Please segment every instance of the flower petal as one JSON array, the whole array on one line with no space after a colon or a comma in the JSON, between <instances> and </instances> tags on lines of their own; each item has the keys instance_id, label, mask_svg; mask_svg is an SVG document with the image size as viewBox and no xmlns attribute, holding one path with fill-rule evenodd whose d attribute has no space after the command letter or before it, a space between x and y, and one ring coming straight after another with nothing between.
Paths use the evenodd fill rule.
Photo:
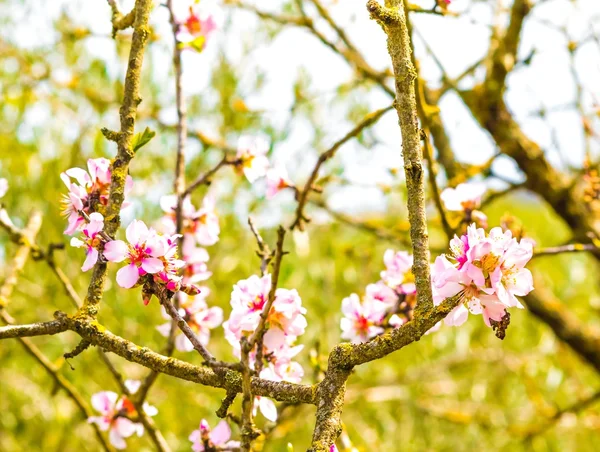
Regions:
<instances>
[{"instance_id":1,"label":"flower petal","mask_svg":"<svg viewBox=\"0 0 600 452\"><path fill-rule=\"evenodd\" d=\"M128 256L129 252L129 248L125 242L120 240L115 240L109 242L105 244L104 251L104 255L106 259L112 262L121 262Z\"/></svg>"},{"instance_id":2,"label":"flower petal","mask_svg":"<svg viewBox=\"0 0 600 452\"><path fill-rule=\"evenodd\" d=\"M96 263L98 259L99 253L95 248L90 247L87 252L87 256L81 268L81 270L85 272L91 269Z\"/></svg>"},{"instance_id":3,"label":"flower petal","mask_svg":"<svg viewBox=\"0 0 600 452\"><path fill-rule=\"evenodd\" d=\"M139 278L139 274L138 269L135 264L129 264L118 271L116 275L117 282L121 287L129 289L133 287L137 282Z\"/></svg>"},{"instance_id":4,"label":"flower petal","mask_svg":"<svg viewBox=\"0 0 600 452\"><path fill-rule=\"evenodd\" d=\"M164 269L164 264L160 259L152 257L142 259L142 266L141 264L142 269L146 271L147 273L154 274Z\"/></svg>"}]
</instances>

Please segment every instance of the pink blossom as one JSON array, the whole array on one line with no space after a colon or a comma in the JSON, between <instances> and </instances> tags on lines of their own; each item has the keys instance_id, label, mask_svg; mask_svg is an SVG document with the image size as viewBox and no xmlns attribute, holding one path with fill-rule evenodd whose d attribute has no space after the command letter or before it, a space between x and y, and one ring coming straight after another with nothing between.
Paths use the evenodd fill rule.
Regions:
<instances>
[{"instance_id":1,"label":"pink blossom","mask_svg":"<svg viewBox=\"0 0 600 452\"><path fill-rule=\"evenodd\" d=\"M463 183L453 188L449 187L443 190L440 196L447 210L457 212L464 212L468 221L475 221L480 227L487 227L487 216L482 212L476 209L480 207L483 196L487 190L484 184L480 183Z\"/></svg>"},{"instance_id":2,"label":"pink blossom","mask_svg":"<svg viewBox=\"0 0 600 452\"><path fill-rule=\"evenodd\" d=\"M266 172L267 188L266 195L267 199L271 199L275 196L282 190L289 187L295 187L289 178L287 171L284 167L274 167L276 168L271 168Z\"/></svg>"},{"instance_id":3,"label":"pink blossom","mask_svg":"<svg viewBox=\"0 0 600 452\"><path fill-rule=\"evenodd\" d=\"M4 196L8 190L9 187L8 182L5 178L0 178L0 198L4 197Z\"/></svg>"},{"instance_id":4,"label":"pink blossom","mask_svg":"<svg viewBox=\"0 0 600 452\"><path fill-rule=\"evenodd\" d=\"M282 358L273 363L269 363L269 366L262 370L260 374L260 378L275 381L285 381L295 383L300 383L304 375L304 371L301 365L297 362L290 359Z\"/></svg>"},{"instance_id":5,"label":"pink blossom","mask_svg":"<svg viewBox=\"0 0 600 452\"><path fill-rule=\"evenodd\" d=\"M384 263L387 269L381 272L381 277L384 283L393 289L400 293L414 293L416 290L412 273L413 257L408 253L404 251L395 252L389 248L384 255Z\"/></svg>"},{"instance_id":6,"label":"pink blossom","mask_svg":"<svg viewBox=\"0 0 600 452\"><path fill-rule=\"evenodd\" d=\"M182 292L180 295L180 306L179 313L184 319L204 346L208 344L210 337L210 330L220 326L223 320L223 310L219 307L213 307L209 308L204 298L208 293L208 289L205 288L202 292L202 296L188 296ZM176 337L175 343L177 350L185 352L190 351L194 349L192 344L184 334L180 333ZM156 328L163 336L168 337L170 333L171 323L171 318L163 308L162 315L168 322Z\"/></svg>"},{"instance_id":7,"label":"pink blossom","mask_svg":"<svg viewBox=\"0 0 600 452\"><path fill-rule=\"evenodd\" d=\"M275 298L267 319L267 329L264 335L262 355L268 365L263 371L271 380L299 382L303 375L303 368L292 359L303 349L303 345L295 345L298 336L304 334L307 324L305 316L306 310L297 291L283 288L278 288L275 293ZM223 323L226 339L232 346L236 355L240 358L240 339L253 333L259 325L261 315L267 302L271 286L271 276L267 274L262 277L254 275L247 279L239 281L234 287L231 296L232 311L228 320ZM263 408L263 413L268 418L273 415L272 403L266 399L256 403ZM250 365L254 369L257 353L256 347L250 354Z\"/></svg>"},{"instance_id":8,"label":"pink blossom","mask_svg":"<svg viewBox=\"0 0 600 452\"><path fill-rule=\"evenodd\" d=\"M63 215L68 218L68 226L64 234L72 235L76 230L80 229L85 222L84 218L79 213L80 210L88 214L97 211L99 206L107 206L111 179L110 160L103 158L89 159L87 163L88 171L77 167L69 169L59 175L69 190L68 194L63 196ZM130 176L126 176L125 195L129 193L133 185L133 181ZM122 207L126 207L128 204L124 202Z\"/></svg>"},{"instance_id":9,"label":"pink blossom","mask_svg":"<svg viewBox=\"0 0 600 452\"><path fill-rule=\"evenodd\" d=\"M165 250L163 255L159 257L163 264L163 269L154 274L153 278L155 282L165 285L167 289L173 292L182 290L183 276L178 275L180 271L185 265L185 261L178 259L177 251L177 239L181 236L177 235L162 235L153 231L155 244L153 246L157 249L161 248Z\"/></svg>"},{"instance_id":10,"label":"pink blossom","mask_svg":"<svg viewBox=\"0 0 600 452\"><path fill-rule=\"evenodd\" d=\"M332 444L330 447L329 452L339 452L338 449L335 444Z\"/></svg>"},{"instance_id":11,"label":"pink blossom","mask_svg":"<svg viewBox=\"0 0 600 452\"><path fill-rule=\"evenodd\" d=\"M523 307L516 297L528 294L533 288L531 273L525 266L532 256L532 243L526 240L519 242L513 238L511 231L504 231L500 228L493 228L488 235L482 228L477 228L474 224L468 227L466 234L459 238L455 237L450 244L451 251L450 260L445 256L439 256L432 268L432 287L434 304L438 305L445 299L460 294L460 303L444 320L447 325L459 326L467 320L469 313L483 315L485 324L490 327L490 320L499 321L504 317L507 308L515 307L519 308Z\"/></svg>"},{"instance_id":12,"label":"pink blossom","mask_svg":"<svg viewBox=\"0 0 600 452\"><path fill-rule=\"evenodd\" d=\"M238 342L241 337L254 331L258 326L264 306L267 302L271 285L271 275L267 274L260 279L256 274L245 280L239 281L234 287L231 296L232 311L227 324L227 328L233 334L228 337L235 338ZM281 330L287 336L294 338L304 333L307 324L304 316L306 309L302 307L302 302L296 290L290 290L278 288L275 293L275 299L267 318L270 328Z\"/></svg>"},{"instance_id":13,"label":"pink blossom","mask_svg":"<svg viewBox=\"0 0 600 452\"><path fill-rule=\"evenodd\" d=\"M205 48L208 37L216 28L216 24L212 16L201 10L197 3L190 5L186 17L182 20L178 20L180 27L177 38L185 48L190 48L200 52Z\"/></svg>"},{"instance_id":14,"label":"pink blossom","mask_svg":"<svg viewBox=\"0 0 600 452\"><path fill-rule=\"evenodd\" d=\"M271 275L267 274L261 277L254 275L245 280L240 280L233 288L230 302L232 311L228 321L229 329L234 332L237 340L239 340L243 334L253 332L258 325L261 312L268 299L268 295L271 287Z\"/></svg>"},{"instance_id":15,"label":"pink blossom","mask_svg":"<svg viewBox=\"0 0 600 452\"><path fill-rule=\"evenodd\" d=\"M183 270L183 278L182 282L185 284L191 284L207 280L212 274L208 269L206 262L209 260L209 255L206 249L196 246L195 241L188 236L184 236L182 248L182 260L185 262L185 266Z\"/></svg>"},{"instance_id":16,"label":"pink blossom","mask_svg":"<svg viewBox=\"0 0 600 452\"><path fill-rule=\"evenodd\" d=\"M195 452L201 452L205 451L205 445L212 449L214 448L218 448L218 450L228 450L241 447L239 441L232 441L230 440L232 432L226 420L221 420L214 429L211 430L207 421L203 419L200 424L199 428L190 434L189 439L193 444L191 449Z\"/></svg>"},{"instance_id":17,"label":"pink blossom","mask_svg":"<svg viewBox=\"0 0 600 452\"><path fill-rule=\"evenodd\" d=\"M369 284L366 288L366 297L376 300L384 304L386 307L391 308L395 307L399 299L398 293L396 292L382 281L374 284Z\"/></svg>"},{"instance_id":18,"label":"pink blossom","mask_svg":"<svg viewBox=\"0 0 600 452\"><path fill-rule=\"evenodd\" d=\"M128 264L117 272L117 281L120 286L126 288L131 288L136 285L140 277L146 274L156 274L165 268L163 261L159 258L164 256L169 250L169 246L167 242L153 230L148 228L142 221L137 220L133 220L126 230L126 236L129 243L119 240L110 241L105 246L104 255L107 260L114 262L120 262L124 261Z\"/></svg>"},{"instance_id":19,"label":"pink blossom","mask_svg":"<svg viewBox=\"0 0 600 452\"><path fill-rule=\"evenodd\" d=\"M197 241L199 245L208 246L215 244L219 239L220 229L218 216L215 211L215 201L213 195L209 194L204 197L201 209L196 210L189 198L185 198L182 203L183 229L183 234ZM169 234L175 234L176 230L176 217L177 197L174 195L162 196L160 203L162 208L166 215L162 219L163 230Z\"/></svg>"},{"instance_id":20,"label":"pink blossom","mask_svg":"<svg viewBox=\"0 0 600 452\"><path fill-rule=\"evenodd\" d=\"M119 397L116 393L109 391L103 391L93 395L91 400L93 408L100 413L100 416L93 416L88 418L88 422L97 424L101 431L109 431L109 439L112 445L117 449L125 449L126 445L125 438L132 436L135 432L139 436L143 435L144 429L143 424L134 422L130 419L138 417L136 409L134 405L127 397L123 396ZM157 414L157 409L149 405L144 403L144 412L151 417ZM139 382L134 382L128 379L125 383L130 392L136 392L129 389L139 387ZM131 383L138 383L136 386Z\"/></svg>"},{"instance_id":21,"label":"pink blossom","mask_svg":"<svg viewBox=\"0 0 600 452\"><path fill-rule=\"evenodd\" d=\"M440 196L447 210L455 211L476 210L481 204L481 200L487 189L484 184L478 183L462 183L454 188L449 187L443 190Z\"/></svg>"},{"instance_id":22,"label":"pink blossom","mask_svg":"<svg viewBox=\"0 0 600 452\"><path fill-rule=\"evenodd\" d=\"M84 227L82 231L85 240L83 240L73 237L70 243L72 247L82 247L86 248L86 258L81 268L82 271L87 271L93 267L97 261L99 255L98 248L102 242L101 238L99 234L102 230L104 226L104 218L100 213L94 212L89 216L90 222Z\"/></svg>"},{"instance_id":23,"label":"pink blossom","mask_svg":"<svg viewBox=\"0 0 600 452\"><path fill-rule=\"evenodd\" d=\"M357 294L352 294L342 301L342 311L345 316L341 319L340 326L342 330L342 338L356 343L365 342L374 337L384 332L384 328L381 326L386 313L386 306L379 301L369 298L365 298L362 304Z\"/></svg>"},{"instance_id":24,"label":"pink blossom","mask_svg":"<svg viewBox=\"0 0 600 452\"><path fill-rule=\"evenodd\" d=\"M263 137L243 136L239 138L237 157L240 163L235 167L239 172L243 172L250 183L254 182L258 179L265 176L269 167L269 161L266 155L269 148L269 144Z\"/></svg>"}]
</instances>

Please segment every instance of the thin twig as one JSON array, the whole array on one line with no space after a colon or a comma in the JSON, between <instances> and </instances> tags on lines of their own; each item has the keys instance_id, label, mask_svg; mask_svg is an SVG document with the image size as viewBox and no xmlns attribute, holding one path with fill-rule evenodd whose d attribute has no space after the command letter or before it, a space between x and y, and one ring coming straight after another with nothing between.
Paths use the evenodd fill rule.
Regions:
<instances>
[{"instance_id":1,"label":"thin twig","mask_svg":"<svg viewBox=\"0 0 600 452\"><path fill-rule=\"evenodd\" d=\"M598 253L600 250L596 244L592 243L583 244L579 243L552 247L548 247L540 249L534 250L533 258L556 255L566 253L572 253L587 252Z\"/></svg>"},{"instance_id":2,"label":"thin twig","mask_svg":"<svg viewBox=\"0 0 600 452\"><path fill-rule=\"evenodd\" d=\"M295 219L290 228L291 229L298 227L301 231L304 230L304 223L311 220L305 215L304 211L308 198L308 193L312 190L317 179L320 168L326 161L333 157L338 149L345 143L353 138L358 136L364 129L369 127L375 123L387 112L393 109L393 105L384 108L377 110L366 115L364 119L339 140L335 142L332 146L320 155L314 167L312 172L304 186L304 188L297 193L298 205L296 211Z\"/></svg>"},{"instance_id":3,"label":"thin twig","mask_svg":"<svg viewBox=\"0 0 600 452\"><path fill-rule=\"evenodd\" d=\"M210 169L205 173L200 176L189 185L185 190L183 194L184 198L192 193L196 189L201 186L210 184L212 176L223 167L229 165L235 165L239 160L229 157L226 153L222 158L214 167Z\"/></svg>"},{"instance_id":4,"label":"thin twig","mask_svg":"<svg viewBox=\"0 0 600 452\"><path fill-rule=\"evenodd\" d=\"M257 254L261 259L260 272L261 270L261 276L264 276L266 270L274 255L269 248L258 231L251 217L248 217L248 224L257 242L258 247Z\"/></svg>"}]
</instances>

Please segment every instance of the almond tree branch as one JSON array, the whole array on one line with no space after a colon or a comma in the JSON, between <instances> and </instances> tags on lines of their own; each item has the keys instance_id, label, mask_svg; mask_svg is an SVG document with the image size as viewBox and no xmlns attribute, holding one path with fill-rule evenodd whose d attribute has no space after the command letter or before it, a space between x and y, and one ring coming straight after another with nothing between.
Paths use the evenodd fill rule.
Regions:
<instances>
[{"instance_id":1,"label":"almond tree branch","mask_svg":"<svg viewBox=\"0 0 600 452\"><path fill-rule=\"evenodd\" d=\"M118 148L117 154L111 165L111 181L109 193L109 200L105 217L105 231L110 237L114 237L120 225L119 213L124 199L124 191L130 162L135 155L132 146L132 141L138 105L141 101L140 92L140 84L144 50L150 34L148 23L150 11L152 6L151 0L136 0L133 12L134 16L132 40L124 86L123 102L120 108L120 131L114 135L105 132L105 136L109 136L116 141ZM99 260L94 267L87 294L80 312L81 315L89 316L95 318L104 288L107 272L107 264Z\"/></svg>"},{"instance_id":2,"label":"almond tree branch","mask_svg":"<svg viewBox=\"0 0 600 452\"><path fill-rule=\"evenodd\" d=\"M121 12L118 0L108 0L108 3L111 8L112 13L113 37L116 36L117 31L123 30L132 26L135 18L135 8L131 11L125 15Z\"/></svg>"},{"instance_id":3,"label":"almond tree branch","mask_svg":"<svg viewBox=\"0 0 600 452\"><path fill-rule=\"evenodd\" d=\"M589 252L596 253L600 252L600 250L597 245L593 243L589 243L585 244L576 243L574 244L569 244L560 246L543 248L534 250L533 258L541 257L546 256L551 256L559 254L570 253Z\"/></svg>"},{"instance_id":4,"label":"almond tree branch","mask_svg":"<svg viewBox=\"0 0 600 452\"><path fill-rule=\"evenodd\" d=\"M411 60L411 47L402 0L386 0L386 7L382 7L376 0L369 0L367 7L372 17L378 21L388 38L388 48L395 76L396 98L394 105L398 114L402 137L403 154L408 195L408 205L414 261L413 270L417 288L417 302L414 319L403 326L363 344L341 344L335 347L329 357L329 363L324 379L317 387L317 417L310 452L327 452L341 432L341 415L344 399L346 382L354 366L380 358L417 340L457 305L458 299L447 300L435 309L433 304L429 271L430 260L425 209L424 185L415 89L416 72Z\"/></svg>"},{"instance_id":5,"label":"almond tree branch","mask_svg":"<svg viewBox=\"0 0 600 452\"><path fill-rule=\"evenodd\" d=\"M388 7L383 7L375 0L369 0L367 6L372 18L376 19L382 27L388 38L388 48L395 76L396 96L395 106L398 114L402 137L402 151L404 162L407 190L409 220L411 227L410 231L414 260L413 269L417 291L417 302L415 313L432 311L433 306L430 276L430 257L425 207L424 179L420 143L420 133L418 124L415 85L416 71L412 63L412 54L404 7L402 0L395 0L387 2Z\"/></svg>"},{"instance_id":6,"label":"almond tree branch","mask_svg":"<svg viewBox=\"0 0 600 452\"><path fill-rule=\"evenodd\" d=\"M182 234L183 228L183 204L185 188L185 148L187 136L187 111L185 99L182 87L182 71L181 50L177 36L179 29L174 13L172 0L167 0L167 8L169 12L169 19L172 31L174 48L172 60L174 71L176 99L177 119L176 129L177 135L177 145L174 184L174 189L177 199L175 211L175 224L176 234ZM177 321L173 316L164 352L168 356L172 355L175 348ZM141 396L140 401L144 400L159 374L151 370L143 380L139 392ZM175 312L177 313L180 303L180 294L175 293ZM177 243L180 251L183 247L183 239L179 238Z\"/></svg>"},{"instance_id":7,"label":"almond tree branch","mask_svg":"<svg viewBox=\"0 0 600 452\"><path fill-rule=\"evenodd\" d=\"M273 305L277 288L281 262L284 254L283 247L285 236L285 229L280 226L278 230L278 237L276 247L273 258L273 269L270 288L267 301L264 306L260 315L259 323L253 333L249 338L243 337L240 342L241 348L242 382L243 393L242 406L242 451L246 452L251 450L252 441L259 436L259 432L255 427L253 421L253 409L254 399L251 384L251 373L249 357L250 353L256 345L257 349L255 363L255 373L260 374L262 368L263 350L263 340L267 327L267 319ZM251 219L249 219L249 225L258 242L259 252L270 254L267 246L256 229ZM263 265L264 265L265 260L263 257Z\"/></svg>"},{"instance_id":8,"label":"almond tree branch","mask_svg":"<svg viewBox=\"0 0 600 452\"><path fill-rule=\"evenodd\" d=\"M224 369L209 369L162 355L111 333L96 321L87 317L77 315L70 317L63 313L57 312L53 321L38 324L9 327L0 327L0 339L41 335L43 330L48 334L55 334L69 330L74 332L94 345L100 347L129 361L174 377L212 387L225 389L230 392L241 393L242 379L240 373L232 370ZM315 404L313 386L282 382L278 382L252 377L251 382L253 394L272 398L276 400L285 402Z\"/></svg>"}]
</instances>

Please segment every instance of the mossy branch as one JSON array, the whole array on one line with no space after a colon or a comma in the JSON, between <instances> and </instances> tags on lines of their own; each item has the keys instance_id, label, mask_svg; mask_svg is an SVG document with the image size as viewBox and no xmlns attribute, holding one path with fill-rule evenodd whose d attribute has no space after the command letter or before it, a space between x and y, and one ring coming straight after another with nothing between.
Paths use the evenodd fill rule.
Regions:
<instances>
[{"instance_id":1,"label":"mossy branch","mask_svg":"<svg viewBox=\"0 0 600 452\"><path fill-rule=\"evenodd\" d=\"M149 16L152 5L152 0L137 0L132 13L134 17L132 41L124 85L124 92L122 104L120 108L120 131L112 137L117 139L118 149L117 154L111 165L111 182L109 194L109 201L105 218L105 231L110 237L114 237L120 225L119 213L124 200L124 194L130 161L134 156L132 145L137 108L141 101L140 94L140 82L144 51L150 33L148 25ZM106 263L99 261L94 268L84 303L81 309L81 313L94 318L98 310L98 305L102 297L107 271Z\"/></svg>"}]
</instances>

